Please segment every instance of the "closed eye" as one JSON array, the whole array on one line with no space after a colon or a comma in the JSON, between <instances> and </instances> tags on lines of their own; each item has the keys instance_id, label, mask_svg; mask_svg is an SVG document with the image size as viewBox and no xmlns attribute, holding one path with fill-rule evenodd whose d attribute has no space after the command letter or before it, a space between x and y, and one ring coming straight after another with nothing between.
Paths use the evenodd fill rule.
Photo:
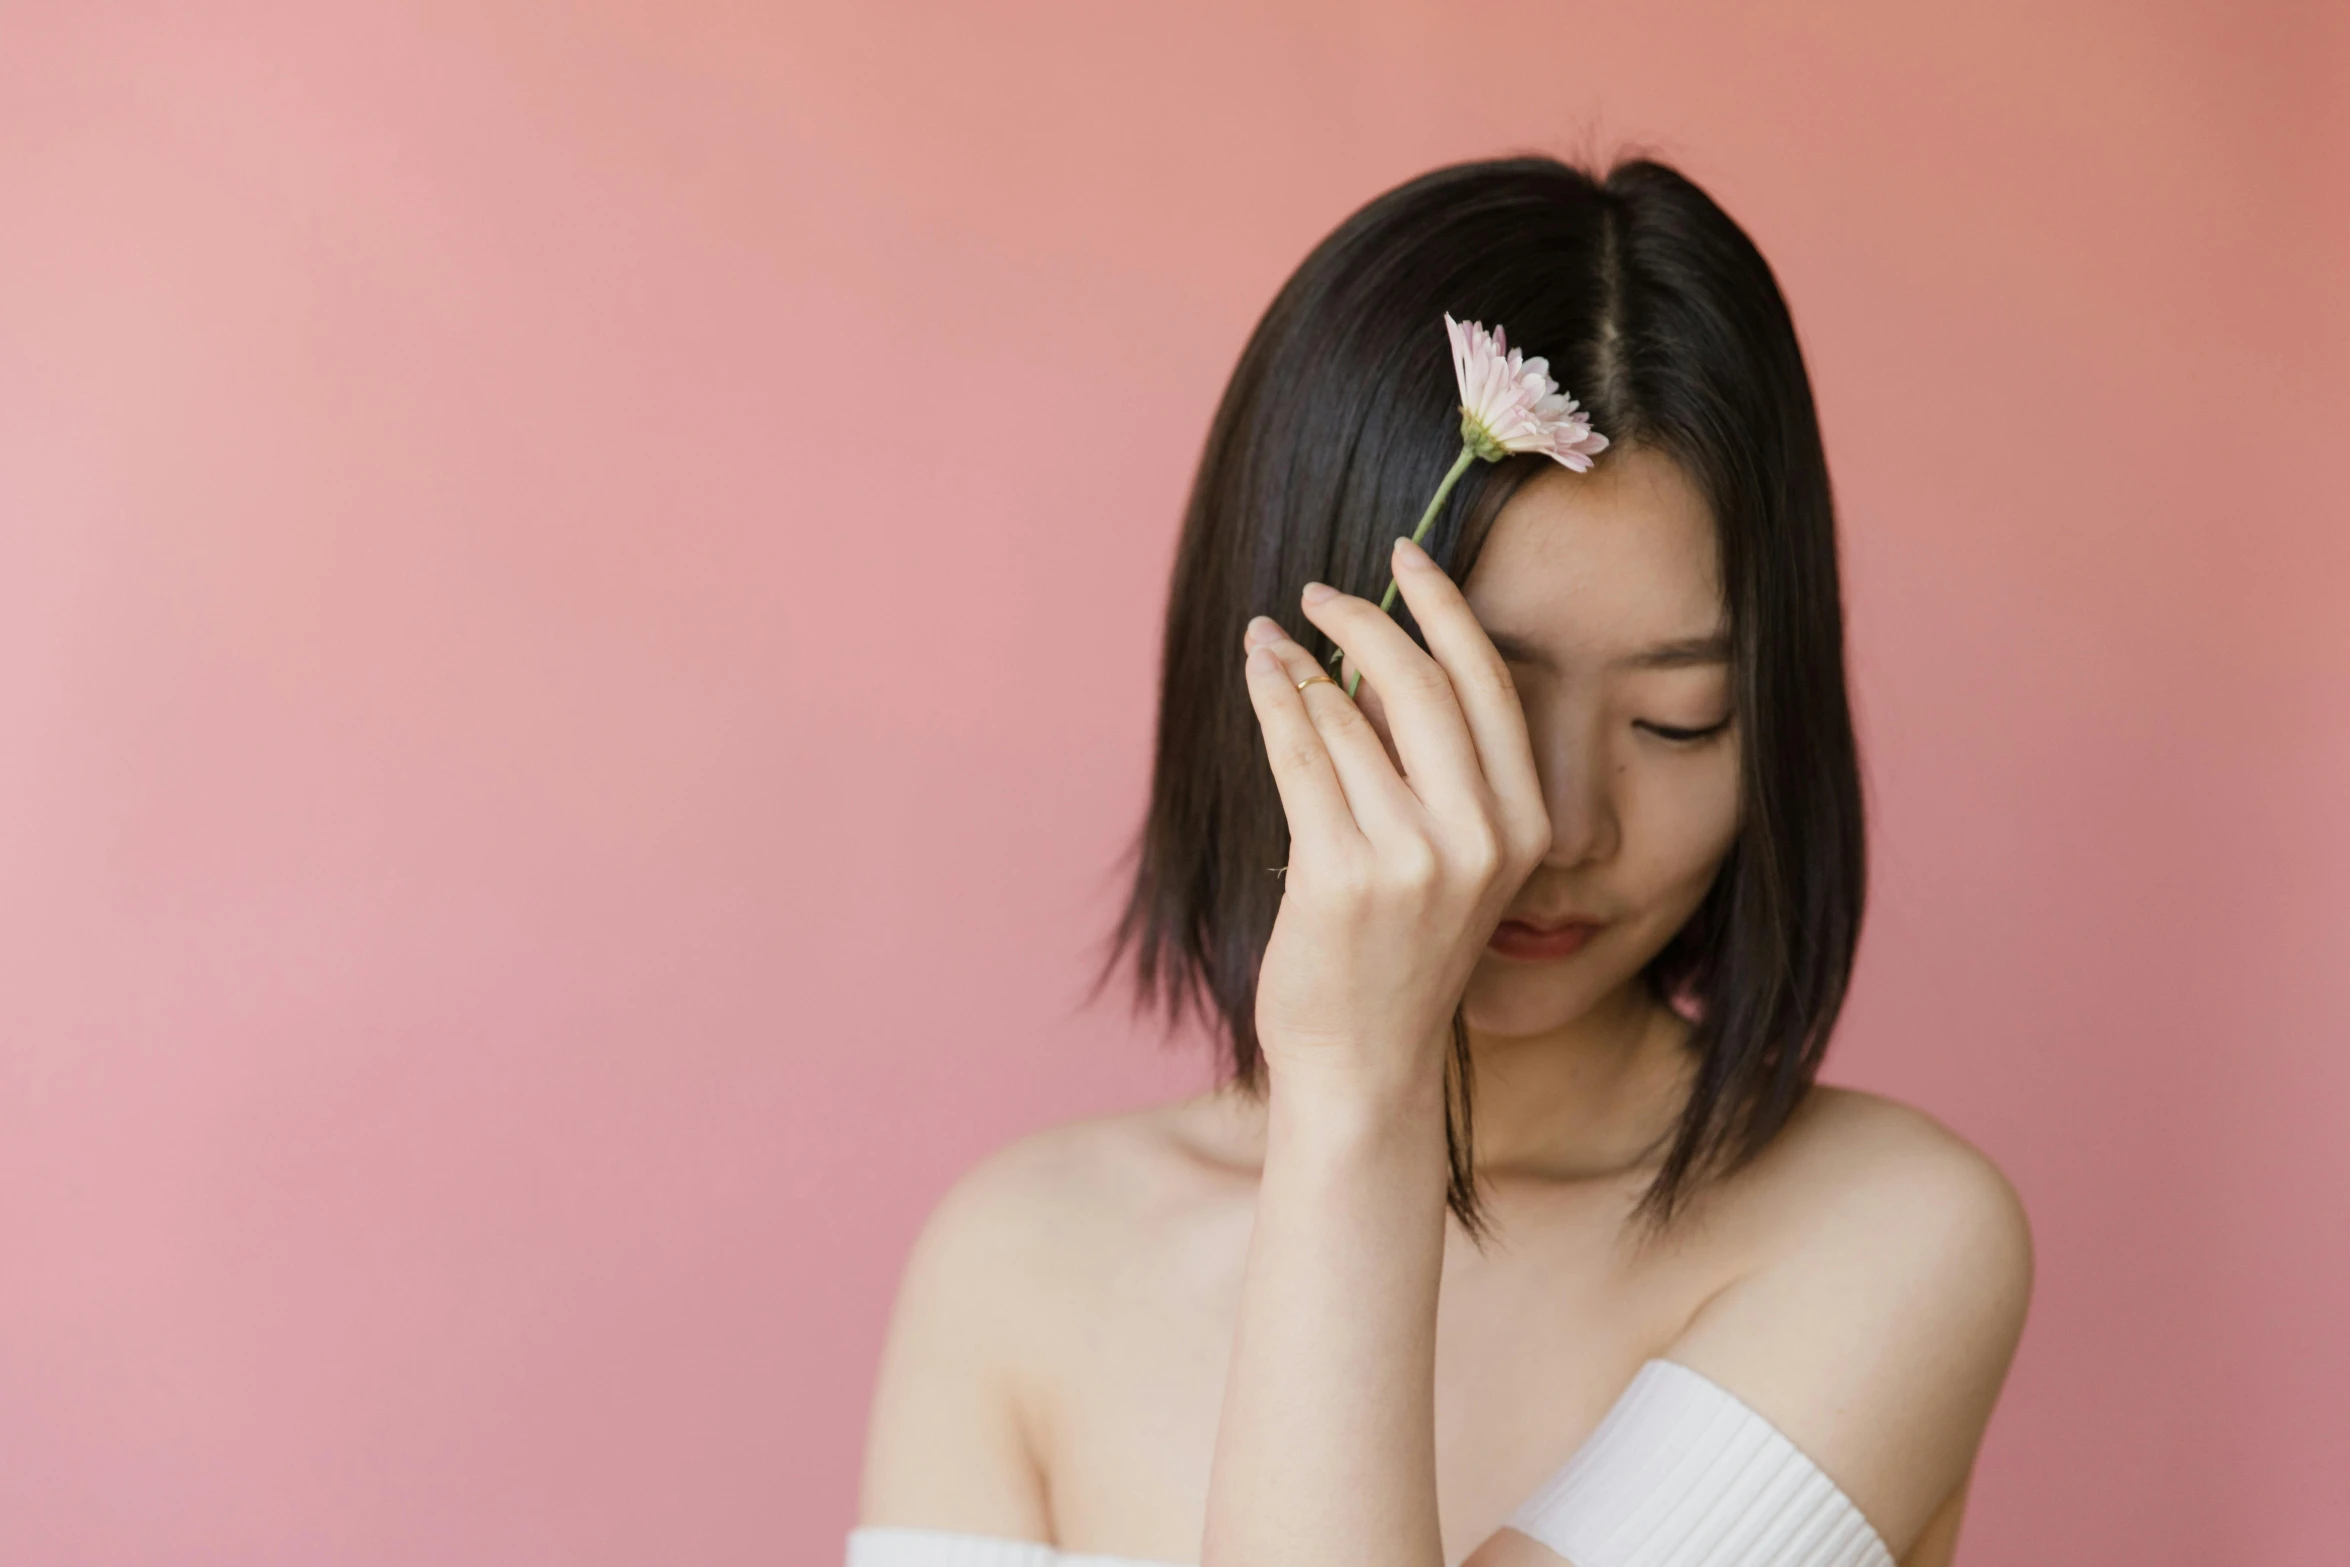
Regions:
<instances>
[{"instance_id":1,"label":"closed eye","mask_svg":"<svg viewBox=\"0 0 2350 1567\"><path fill-rule=\"evenodd\" d=\"M1669 727L1636 720L1636 727L1642 728L1669 742L1677 744L1694 744L1718 735L1730 726L1731 718L1726 718L1714 725L1695 729Z\"/></svg>"}]
</instances>

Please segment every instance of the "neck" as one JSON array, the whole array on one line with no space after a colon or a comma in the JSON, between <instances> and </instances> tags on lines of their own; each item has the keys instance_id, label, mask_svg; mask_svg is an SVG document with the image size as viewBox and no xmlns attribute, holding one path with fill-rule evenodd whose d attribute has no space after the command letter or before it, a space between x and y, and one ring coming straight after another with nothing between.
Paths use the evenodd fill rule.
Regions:
<instances>
[{"instance_id":1,"label":"neck","mask_svg":"<svg viewBox=\"0 0 2350 1567\"><path fill-rule=\"evenodd\" d=\"M1605 1179L1649 1167L1661 1160L1685 1099L1695 1064L1684 1047L1692 1026L1680 1015L1653 1000L1635 980L1560 1028L1530 1035L1497 1035L1469 1029L1474 1075L1474 1135L1480 1172L1500 1184L1522 1179L1548 1182Z\"/></svg>"},{"instance_id":2,"label":"neck","mask_svg":"<svg viewBox=\"0 0 2350 1567\"><path fill-rule=\"evenodd\" d=\"M1652 1169L1662 1160L1694 1075L1695 1062L1685 1048L1691 1024L1649 998L1636 979L1564 1026L1533 1035L1498 1035L1470 1027L1475 1151L1480 1177L1499 1187L1609 1181ZM1228 1081L1191 1103L1206 1117L1195 1125L1200 1152L1239 1168L1257 1168L1263 1159L1266 1103L1262 1097Z\"/></svg>"}]
</instances>

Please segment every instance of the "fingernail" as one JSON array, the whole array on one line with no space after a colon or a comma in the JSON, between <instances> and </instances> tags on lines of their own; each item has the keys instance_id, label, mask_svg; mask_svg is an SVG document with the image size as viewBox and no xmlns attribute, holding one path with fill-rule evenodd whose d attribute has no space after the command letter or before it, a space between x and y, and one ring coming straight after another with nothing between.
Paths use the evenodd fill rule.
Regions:
<instances>
[{"instance_id":1,"label":"fingernail","mask_svg":"<svg viewBox=\"0 0 2350 1567\"><path fill-rule=\"evenodd\" d=\"M1245 661L1248 669L1253 672L1264 673L1273 671L1277 666L1277 661L1269 648L1264 646L1252 648Z\"/></svg>"},{"instance_id":2,"label":"fingernail","mask_svg":"<svg viewBox=\"0 0 2350 1567\"><path fill-rule=\"evenodd\" d=\"M1318 581L1311 581L1305 585L1301 596L1305 604L1319 604L1336 595L1336 590Z\"/></svg>"},{"instance_id":3,"label":"fingernail","mask_svg":"<svg viewBox=\"0 0 2350 1567\"><path fill-rule=\"evenodd\" d=\"M1256 615L1248 622L1244 637L1244 646L1253 648L1261 643L1270 645L1283 639L1286 634L1277 622L1268 616Z\"/></svg>"},{"instance_id":4,"label":"fingernail","mask_svg":"<svg viewBox=\"0 0 2350 1567\"><path fill-rule=\"evenodd\" d=\"M1415 569L1420 569L1433 564L1431 557L1407 536L1398 535L1395 541L1394 552L1397 564Z\"/></svg>"}]
</instances>

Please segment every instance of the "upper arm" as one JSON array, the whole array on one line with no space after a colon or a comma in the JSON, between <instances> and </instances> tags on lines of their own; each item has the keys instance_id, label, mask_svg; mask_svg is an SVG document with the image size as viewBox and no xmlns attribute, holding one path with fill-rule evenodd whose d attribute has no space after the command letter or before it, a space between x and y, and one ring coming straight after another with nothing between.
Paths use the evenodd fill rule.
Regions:
<instances>
[{"instance_id":1,"label":"upper arm","mask_svg":"<svg viewBox=\"0 0 2350 1567\"><path fill-rule=\"evenodd\" d=\"M1955 1560L1956 1541L1972 1474L1971 1469L1968 1476L1929 1521L1920 1537L1900 1559L1900 1567L1951 1567Z\"/></svg>"},{"instance_id":2,"label":"upper arm","mask_svg":"<svg viewBox=\"0 0 2350 1567\"><path fill-rule=\"evenodd\" d=\"M1766 1262L1716 1295L1658 1356L1697 1371L1755 1410L1833 1482L1872 1525L1902 1567L1948 1567L1973 1463L2021 1331L2034 1271L2028 1225L2012 1187L1988 1160L1921 1114L1882 1100L1870 1126L1803 1161L1789 1197L1803 1218L1799 1231ZM1559 1567L1556 1552L1506 1527L1482 1544L1463 1567Z\"/></svg>"},{"instance_id":3,"label":"upper arm","mask_svg":"<svg viewBox=\"0 0 2350 1567\"><path fill-rule=\"evenodd\" d=\"M2012 1186L1988 1159L1914 1111L1911 1123L1824 1160L1802 1231L1775 1258L1710 1301L1662 1356L1702 1373L1755 1409L1825 1473L1875 1527L1897 1559L1956 1531L1954 1514L2022 1331L2034 1270L2027 1220Z\"/></svg>"},{"instance_id":4,"label":"upper arm","mask_svg":"<svg viewBox=\"0 0 2350 1567\"><path fill-rule=\"evenodd\" d=\"M1044 1477L1034 1454L1019 1370L1034 1249L1033 1182L1016 1150L995 1156L964 1177L934 1211L912 1248L894 1308L871 1409L859 1510L859 1523L946 1529L1024 1539L1050 1539Z\"/></svg>"}]
</instances>

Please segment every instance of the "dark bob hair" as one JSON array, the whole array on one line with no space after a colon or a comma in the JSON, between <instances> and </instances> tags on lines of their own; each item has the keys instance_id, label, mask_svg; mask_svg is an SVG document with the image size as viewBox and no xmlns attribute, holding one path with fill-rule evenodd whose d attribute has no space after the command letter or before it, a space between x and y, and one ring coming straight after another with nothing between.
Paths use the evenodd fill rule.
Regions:
<instances>
[{"instance_id":1,"label":"dark bob hair","mask_svg":"<svg viewBox=\"0 0 2350 1567\"><path fill-rule=\"evenodd\" d=\"M1458 450L1456 394L1441 316L1505 324L1512 344L1541 356L1613 441L1653 448L1680 464L1712 506L1731 633L1735 712L1742 741L1741 828L1700 907L1642 972L1653 996L1693 1017L1694 1085L1661 1169L1633 1211L1661 1229L1701 1183L1747 1164L1784 1125L1813 1081L1849 984L1866 888L1862 792L1844 674L1842 609L1831 490L1813 398L1791 318L1769 266L1746 234L1697 185L1661 162L1632 158L1598 176L1544 156L1442 167L1377 197L1318 245L1274 298L1245 346L1213 421L1185 514L1165 627L1152 794L1130 856L1133 884L1094 991L1131 955L1138 1008L1157 1004L1172 1027L1194 1008L1222 1039L1229 1078L1261 1094L1264 1070L1253 1023L1256 978L1280 899L1288 830L1236 658L1246 620L1263 612L1325 658L1332 644L1300 614L1298 593L1310 578L1371 598L1385 587L1390 540L1409 530ZM1549 459L1522 456L1470 467L1425 540L1431 554L1464 583L1493 518L1514 488ZM1451 1080L1452 1210L1474 1237L1485 1234L1473 1173L1466 1031L1456 1009Z\"/></svg>"}]
</instances>

